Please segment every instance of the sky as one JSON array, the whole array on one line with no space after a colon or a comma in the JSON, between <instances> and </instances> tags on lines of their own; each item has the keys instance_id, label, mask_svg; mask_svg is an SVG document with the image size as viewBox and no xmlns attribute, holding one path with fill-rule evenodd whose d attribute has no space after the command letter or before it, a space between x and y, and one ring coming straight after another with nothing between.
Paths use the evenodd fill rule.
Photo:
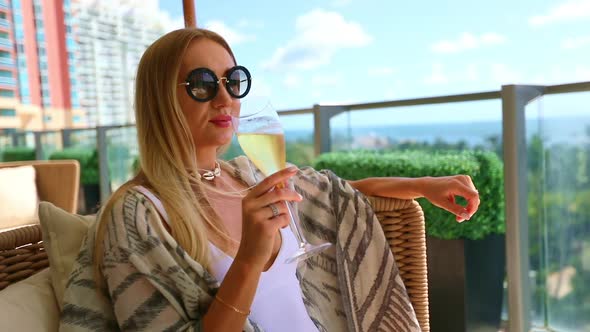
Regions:
<instances>
[{"instance_id":1,"label":"sky","mask_svg":"<svg viewBox=\"0 0 590 332\"><path fill-rule=\"evenodd\" d=\"M217 31L229 41L240 64L246 66L254 76L251 95L267 97L277 109L309 108L316 104L347 104L498 90L505 84L535 84L546 85L590 81L590 0L471 1L467 0L419 1L365 0L247 1L210 0L196 1L197 25ZM424 121L439 122L496 120L501 118L501 102L487 101L354 113L337 118L335 122L351 122L366 125L373 123L402 122L408 123ZM547 102L542 111L548 115L590 115L590 92L559 98L560 102ZM170 29L182 27L182 0L158 0L159 8L170 17ZM311 115L292 122L311 125ZM541 112L537 105L531 113Z\"/></svg>"}]
</instances>

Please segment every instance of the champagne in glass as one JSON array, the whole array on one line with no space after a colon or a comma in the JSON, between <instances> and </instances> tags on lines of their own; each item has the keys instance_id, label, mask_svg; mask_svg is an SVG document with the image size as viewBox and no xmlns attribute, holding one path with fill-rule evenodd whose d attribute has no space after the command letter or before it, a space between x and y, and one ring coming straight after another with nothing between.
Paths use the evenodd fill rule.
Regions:
<instances>
[{"instance_id":1,"label":"champagne in glass","mask_svg":"<svg viewBox=\"0 0 590 332\"><path fill-rule=\"evenodd\" d=\"M238 133L238 141L243 150L252 162L266 175L272 174L286 167L286 157L284 135L275 133L248 133L242 134Z\"/></svg>"},{"instance_id":2,"label":"champagne in glass","mask_svg":"<svg viewBox=\"0 0 590 332\"><path fill-rule=\"evenodd\" d=\"M234 121L234 125L240 146L249 158L261 171L266 177L286 167L286 154L284 134L278 115L269 102L259 112L242 115ZM332 243L324 243L317 245L313 245L307 242L301 230L298 218L294 212L293 205L286 201L290 218L290 228L298 241L299 249L285 261L291 263L301 261L330 247Z\"/></svg>"}]
</instances>

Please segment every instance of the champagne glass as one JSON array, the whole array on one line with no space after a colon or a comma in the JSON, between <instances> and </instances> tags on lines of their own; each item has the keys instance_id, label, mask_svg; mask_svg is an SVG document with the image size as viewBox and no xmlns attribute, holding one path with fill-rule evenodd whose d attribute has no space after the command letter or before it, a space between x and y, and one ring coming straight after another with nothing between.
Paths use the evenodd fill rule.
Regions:
<instances>
[{"instance_id":1,"label":"champagne glass","mask_svg":"<svg viewBox=\"0 0 590 332\"><path fill-rule=\"evenodd\" d=\"M270 103L262 104L261 110L254 113L242 113L239 118L234 118L234 128L237 134L238 141L242 149L248 157L261 171L266 177L286 167L286 155L284 133L279 117L276 111ZM315 245L308 242L301 231L301 226L297 215L291 202L286 202L290 219L290 228L298 242L299 247L298 250L287 258L286 263L292 263L302 261L309 257L326 249L332 245L331 243L324 243ZM290 188L293 181L289 181Z\"/></svg>"}]
</instances>

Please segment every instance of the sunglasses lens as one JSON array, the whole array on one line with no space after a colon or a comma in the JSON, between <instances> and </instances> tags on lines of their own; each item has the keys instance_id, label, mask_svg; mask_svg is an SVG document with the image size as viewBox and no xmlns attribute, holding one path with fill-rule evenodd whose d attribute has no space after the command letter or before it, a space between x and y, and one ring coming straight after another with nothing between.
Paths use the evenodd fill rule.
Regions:
<instances>
[{"instance_id":1,"label":"sunglasses lens","mask_svg":"<svg viewBox=\"0 0 590 332\"><path fill-rule=\"evenodd\" d=\"M190 90L193 96L198 99L202 100L206 100L211 98L216 94L217 85L215 77L208 71L195 71L190 75L189 80L189 84Z\"/></svg>"},{"instance_id":2,"label":"sunglasses lens","mask_svg":"<svg viewBox=\"0 0 590 332\"><path fill-rule=\"evenodd\" d=\"M236 98L241 98L245 96L249 91L251 81L249 73L243 68L237 68L232 70L228 77L227 86L228 91Z\"/></svg>"}]
</instances>

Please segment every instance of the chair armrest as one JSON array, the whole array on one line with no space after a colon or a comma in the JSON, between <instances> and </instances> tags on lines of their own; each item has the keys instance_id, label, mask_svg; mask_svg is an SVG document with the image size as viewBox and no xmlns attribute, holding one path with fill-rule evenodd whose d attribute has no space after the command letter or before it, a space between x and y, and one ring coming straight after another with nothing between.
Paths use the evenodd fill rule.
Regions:
<instances>
[{"instance_id":1,"label":"chair armrest","mask_svg":"<svg viewBox=\"0 0 590 332\"><path fill-rule=\"evenodd\" d=\"M0 163L0 168L31 165L35 168L37 192L41 201L48 201L70 213L75 213L77 209L78 196L80 176L80 168L78 160L58 160L44 161L28 161Z\"/></svg>"},{"instance_id":2,"label":"chair armrest","mask_svg":"<svg viewBox=\"0 0 590 332\"><path fill-rule=\"evenodd\" d=\"M375 213L380 222L400 272L403 281L417 316L418 321L423 331L430 331L429 322L428 291L427 264L425 229L425 222L423 210L417 201L392 198L376 197L368 197Z\"/></svg>"},{"instance_id":3,"label":"chair armrest","mask_svg":"<svg viewBox=\"0 0 590 332\"><path fill-rule=\"evenodd\" d=\"M16 229L0 232L0 291L15 282L26 278L40 271L49 266L48 258L43 246L42 239L42 233L40 225L36 224L34 225L21 227Z\"/></svg>"}]
</instances>

